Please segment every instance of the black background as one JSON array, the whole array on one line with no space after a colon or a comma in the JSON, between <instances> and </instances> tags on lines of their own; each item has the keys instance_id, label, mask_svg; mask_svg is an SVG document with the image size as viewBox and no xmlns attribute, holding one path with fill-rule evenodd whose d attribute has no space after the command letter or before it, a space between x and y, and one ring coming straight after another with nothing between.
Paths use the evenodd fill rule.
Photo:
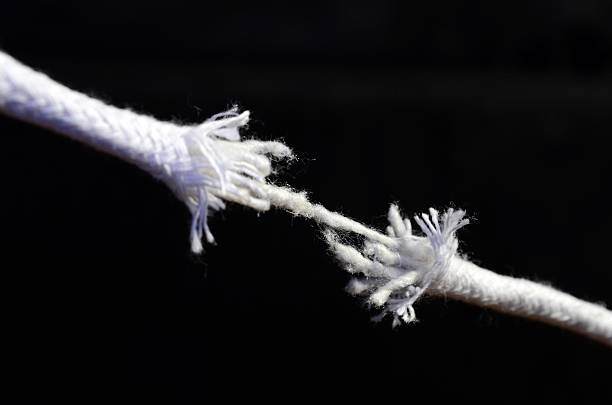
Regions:
<instances>
[{"instance_id":1,"label":"black background","mask_svg":"<svg viewBox=\"0 0 612 405\"><path fill-rule=\"evenodd\" d=\"M175 121L199 122L235 103L253 112L248 134L263 139L283 139L302 159L277 174L277 181L310 191L313 200L374 226L384 227L388 203L398 202L407 214L450 205L465 208L477 221L461 231L462 249L479 263L504 274L542 280L582 298L612 304L610 197L607 192L611 171L608 139L612 130L612 4L604 1L506 1L197 3L175 2L82 1L78 2L5 2L0 9L0 48L63 83L114 104ZM276 211L262 214L234 205L210 221L218 243L197 258L188 251L189 211L164 186L132 166L41 129L0 116L2 192L0 207L2 327L2 396L5 401L163 400L168 403L202 403L245 397L249 399L368 400L525 402L534 400L606 403L610 399L611 350L558 329L449 301L425 299L416 306L419 323L392 330L389 322L371 323L369 311L342 290L348 277L328 253L316 224Z\"/></svg>"}]
</instances>

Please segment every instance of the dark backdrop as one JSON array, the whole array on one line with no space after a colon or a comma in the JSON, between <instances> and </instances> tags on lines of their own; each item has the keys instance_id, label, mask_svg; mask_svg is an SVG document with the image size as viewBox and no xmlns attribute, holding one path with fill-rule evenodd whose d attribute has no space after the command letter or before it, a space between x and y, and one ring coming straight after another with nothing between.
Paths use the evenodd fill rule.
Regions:
<instances>
[{"instance_id":1,"label":"dark backdrop","mask_svg":"<svg viewBox=\"0 0 612 405\"><path fill-rule=\"evenodd\" d=\"M605 1L573 1L287 2L134 2L109 0L72 2L5 1L0 10L0 48L66 84L113 103L164 118L196 123L236 103L254 114L248 133L263 139L283 139L302 159L277 175L278 180L311 192L312 199L371 225L384 228L388 203L396 201L408 214L451 204L465 209L478 220L460 233L463 249L481 264L501 273L544 281L584 299L612 303L612 272L609 264L612 220L608 183L612 176L608 140L612 125L612 5ZM348 278L330 256L315 224L278 211L261 214L234 205L210 221L218 242L198 258L189 253L187 209L164 186L136 168L47 131L0 116L2 191L0 209L2 256L1 285L4 387L0 393L8 401L93 400L163 400L167 403L213 403L213 397L298 400L385 398L406 403L431 400L509 402L556 399L605 404L610 397L612 350L557 329L445 300L425 299L416 306L419 323L392 330L389 322L373 324L368 310L342 290Z\"/></svg>"}]
</instances>

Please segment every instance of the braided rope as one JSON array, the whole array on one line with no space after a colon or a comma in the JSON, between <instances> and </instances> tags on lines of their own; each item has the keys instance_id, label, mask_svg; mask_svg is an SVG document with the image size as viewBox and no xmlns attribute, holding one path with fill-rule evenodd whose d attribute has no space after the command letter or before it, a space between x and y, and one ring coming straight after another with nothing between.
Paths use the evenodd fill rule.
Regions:
<instances>
[{"instance_id":1,"label":"braided rope","mask_svg":"<svg viewBox=\"0 0 612 405\"><path fill-rule=\"evenodd\" d=\"M290 149L278 142L240 141L238 129L248 123L249 115L248 110L239 115L235 109L216 115L200 125L192 126L182 126L157 120L151 117L111 106L93 98L72 90L22 64L5 53L0 52L0 110L13 117L39 125L135 164L166 183L189 208L193 216L191 231L192 250L197 253L202 251L201 239L204 235L209 242L215 241L207 225L208 208L221 209L225 207L223 200L232 201L260 210L267 210L270 206L268 200L261 198L266 177L271 173L271 163L267 155L283 158L292 156Z\"/></svg>"},{"instance_id":2,"label":"braided rope","mask_svg":"<svg viewBox=\"0 0 612 405\"><path fill-rule=\"evenodd\" d=\"M589 337L612 347L612 313L603 306L583 301L551 287L525 279L514 278L494 273L458 257L454 257L450 264L450 268L445 277L431 287L431 294L444 296L469 303L476 303L480 306L490 308L508 314L527 318L563 328L582 335Z\"/></svg>"},{"instance_id":3,"label":"braided rope","mask_svg":"<svg viewBox=\"0 0 612 405\"><path fill-rule=\"evenodd\" d=\"M347 271L356 276L348 286L349 293L368 296L368 303L383 309L378 319L391 314L394 325L416 320L413 304L424 294L440 295L507 313L540 321L578 333L612 346L612 313L601 306L583 301L547 286L530 281L503 276L477 266L457 255L458 242L454 233L467 223L463 211L449 210L440 216L435 209L414 219L424 236L413 235L411 221L401 217L397 208L391 205L386 235L317 204L311 203L304 193L266 183L266 178L272 171L271 158L291 158L291 150L282 143L240 139L238 129L248 123L249 113L232 110L214 116L200 125L184 126L159 121L154 118L111 106L61 85L20 63L5 53L0 52L0 111L19 119L45 127L135 164L167 183L192 212L191 242L193 252L202 252L201 237L214 241L207 225L208 208L224 209L224 199L260 210L267 210L272 205L297 215L312 219L328 227L324 234L331 250ZM339 235L330 229L362 235L366 239L362 248L341 243Z\"/></svg>"}]
</instances>

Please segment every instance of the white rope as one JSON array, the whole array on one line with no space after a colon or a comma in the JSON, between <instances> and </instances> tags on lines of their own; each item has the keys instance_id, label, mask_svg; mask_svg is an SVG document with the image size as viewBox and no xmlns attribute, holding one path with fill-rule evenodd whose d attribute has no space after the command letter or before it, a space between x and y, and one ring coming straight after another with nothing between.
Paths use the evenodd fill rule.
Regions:
<instances>
[{"instance_id":1,"label":"white rope","mask_svg":"<svg viewBox=\"0 0 612 405\"><path fill-rule=\"evenodd\" d=\"M350 282L347 290L354 295L365 295L371 305L383 308L382 314L374 319L379 320L387 314L392 314L394 327L402 321L409 323L416 319L413 304L423 293L451 298L472 304L497 310L509 314L539 321L575 332L612 346L612 312L602 306L584 301L545 285L522 279L500 275L475 265L457 254L456 230L467 224L463 211L448 210L440 217L435 210L414 219L426 236L417 236L412 234L409 220L401 218L396 207L392 205L389 212L390 226L388 230L391 242L379 242L380 238L366 240L361 251L352 246L341 243L335 233L327 230L326 237L332 251L348 272L360 276Z\"/></svg>"},{"instance_id":2,"label":"white rope","mask_svg":"<svg viewBox=\"0 0 612 405\"><path fill-rule=\"evenodd\" d=\"M164 181L189 208L193 216L191 235L192 248L194 252L202 252L201 238L204 234L209 242L215 241L207 226L208 208L221 209L225 207L223 200L231 201L263 211L269 209L269 201L258 196L264 193L261 188L272 169L267 155L280 158L291 157L291 150L279 142L241 141L237 128L246 125L249 119L248 110L239 115L235 109L214 116L200 125L184 126L159 121L150 117L114 107L70 89L31 69L4 53L0 52L0 110L16 118L42 126L133 163Z\"/></svg>"},{"instance_id":3,"label":"white rope","mask_svg":"<svg viewBox=\"0 0 612 405\"><path fill-rule=\"evenodd\" d=\"M585 302L547 286L525 280L502 276L475 265L457 255L458 241L454 233L467 223L463 211L449 210L440 215L435 209L414 219L424 236L413 234L410 220L402 218L397 207L391 206L388 217L390 224L385 235L364 225L309 201L305 193L265 183L272 170L271 158L291 158L291 150L282 143L240 139L238 129L248 123L249 111L239 114L236 108L214 116L200 125L186 126L164 122L124 109L117 108L67 88L23 65L5 53L0 52L0 111L12 116L47 128L133 163L165 182L190 209L193 216L191 235L192 251L199 252L203 249L200 240L204 235L210 243L213 239L206 221L210 209L223 209L227 200L264 211L275 205L296 215L312 219L328 227L324 234L332 252L348 271L356 276L349 284L348 291L357 295L365 295L371 305L383 308L378 320L390 313L394 325L415 320L414 302L423 294L440 295L511 314L552 324L592 338L612 346L612 313L601 306ZM360 248L344 244L336 231L357 233L366 239Z\"/></svg>"},{"instance_id":4,"label":"white rope","mask_svg":"<svg viewBox=\"0 0 612 405\"><path fill-rule=\"evenodd\" d=\"M563 328L612 346L612 313L602 306L586 302L548 286L528 280L514 278L497 274L458 257L454 257L444 278L429 288L431 293L493 309L508 314L527 318Z\"/></svg>"}]
</instances>

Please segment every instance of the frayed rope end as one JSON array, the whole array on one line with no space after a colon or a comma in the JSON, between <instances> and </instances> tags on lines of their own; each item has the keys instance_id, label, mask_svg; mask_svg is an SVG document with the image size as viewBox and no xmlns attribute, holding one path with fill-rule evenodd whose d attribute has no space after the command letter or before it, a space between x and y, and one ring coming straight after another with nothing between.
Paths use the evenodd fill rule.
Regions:
<instances>
[{"instance_id":1,"label":"frayed rope end","mask_svg":"<svg viewBox=\"0 0 612 405\"><path fill-rule=\"evenodd\" d=\"M250 116L249 110L238 114L238 109L234 107L228 111L214 115L202 124L187 129L183 135L177 138L174 151L165 151L157 156L157 165L164 168L162 177L189 208L192 214L191 234L191 250L195 253L200 253L204 250L201 240L204 236L209 243L214 243L214 238L208 226L208 216L212 210L220 210L225 208L225 201L230 201L262 211L268 210L271 206L265 190L266 177L272 173L271 158L286 159L293 156L291 149L279 142L272 142L253 140L241 141L239 130L248 123Z\"/></svg>"},{"instance_id":2,"label":"frayed rope end","mask_svg":"<svg viewBox=\"0 0 612 405\"><path fill-rule=\"evenodd\" d=\"M356 248L339 242L338 235L327 229L324 235L333 253L344 266L347 271L353 274L360 274L364 277L351 279L346 291L354 295L366 295L368 304L382 309L381 313L372 320L379 321L389 314L393 316L393 328L404 322L408 323L417 321L413 305L426 291L432 282L439 280L448 271L452 257L457 253L458 242L455 236L456 231L469 223L463 210L449 209L441 215L432 207L427 214L415 217L415 221L425 236L413 235L410 220L402 218L397 207L393 204L389 210L388 218L390 224L386 232L391 239L389 243L378 242L367 239L360 251Z\"/></svg>"}]
</instances>

